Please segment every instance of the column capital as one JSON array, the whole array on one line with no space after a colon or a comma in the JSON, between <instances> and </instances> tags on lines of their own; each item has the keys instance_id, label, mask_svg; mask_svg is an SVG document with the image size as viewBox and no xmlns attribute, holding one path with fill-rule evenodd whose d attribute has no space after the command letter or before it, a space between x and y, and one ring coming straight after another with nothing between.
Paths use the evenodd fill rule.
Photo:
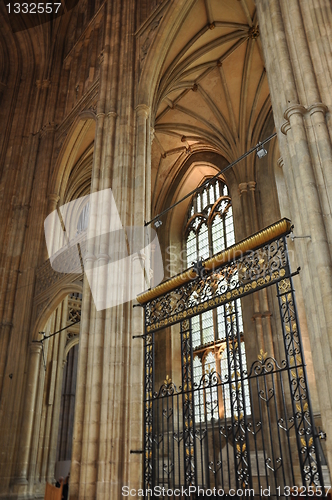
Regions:
<instances>
[{"instance_id":1,"label":"column capital","mask_svg":"<svg viewBox=\"0 0 332 500\"><path fill-rule=\"evenodd\" d=\"M116 118L118 116L117 112L113 109L111 110L107 113L107 117Z\"/></svg>"},{"instance_id":2,"label":"column capital","mask_svg":"<svg viewBox=\"0 0 332 500\"><path fill-rule=\"evenodd\" d=\"M248 185L245 181L244 183L240 183L239 185L240 195L241 195L246 192L248 191Z\"/></svg>"},{"instance_id":3,"label":"column capital","mask_svg":"<svg viewBox=\"0 0 332 500\"><path fill-rule=\"evenodd\" d=\"M280 128L281 132L285 135L287 135L288 132L291 128L290 122L288 121L287 121L283 123Z\"/></svg>"},{"instance_id":4,"label":"column capital","mask_svg":"<svg viewBox=\"0 0 332 500\"><path fill-rule=\"evenodd\" d=\"M312 116L315 113L319 112L324 114L324 117L328 111L328 106L323 103L314 103L306 108L306 107L299 104L294 104L288 107L284 112L284 118L287 120L281 126L281 132L286 136L291 127L290 122L291 116L298 114L302 116L308 115Z\"/></svg>"},{"instance_id":5,"label":"column capital","mask_svg":"<svg viewBox=\"0 0 332 500\"><path fill-rule=\"evenodd\" d=\"M284 166L284 162L283 157L280 157L277 161L277 165L281 168L285 167Z\"/></svg>"},{"instance_id":6,"label":"column capital","mask_svg":"<svg viewBox=\"0 0 332 500\"><path fill-rule=\"evenodd\" d=\"M146 118L146 120L149 116L150 112L150 107L145 104L138 104L140 105L136 106L136 112L138 117L142 116Z\"/></svg>"},{"instance_id":7,"label":"column capital","mask_svg":"<svg viewBox=\"0 0 332 500\"><path fill-rule=\"evenodd\" d=\"M48 195L48 200L50 203L54 203L55 207L60 199L60 196L58 194L52 193Z\"/></svg>"},{"instance_id":8,"label":"column capital","mask_svg":"<svg viewBox=\"0 0 332 500\"><path fill-rule=\"evenodd\" d=\"M324 114L325 116L328 111L328 106L323 103L314 103L307 108L307 110L310 115L312 115L317 112L320 112Z\"/></svg>"},{"instance_id":9,"label":"column capital","mask_svg":"<svg viewBox=\"0 0 332 500\"><path fill-rule=\"evenodd\" d=\"M40 342L32 342L29 346L29 350L31 354L40 354L42 350L42 343Z\"/></svg>"},{"instance_id":10,"label":"column capital","mask_svg":"<svg viewBox=\"0 0 332 500\"><path fill-rule=\"evenodd\" d=\"M292 116L296 114L305 115L307 111L305 107L302 105L298 104L294 104L290 106L284 111L284 117L289 123L291 116Z\"/></svg>"}]
</instances>

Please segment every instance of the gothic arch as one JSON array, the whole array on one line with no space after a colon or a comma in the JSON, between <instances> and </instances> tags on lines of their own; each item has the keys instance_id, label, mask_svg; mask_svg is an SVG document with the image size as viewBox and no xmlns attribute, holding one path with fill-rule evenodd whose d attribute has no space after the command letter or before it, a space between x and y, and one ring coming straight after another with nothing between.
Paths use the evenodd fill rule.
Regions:
<instances>
[{"instance_id":1,"label":"gothic arch","mask_svg":"<svg viewBox=\"0 0 332 500\"><path fill-rule=\"evenodd\" d=\"M161 14L160 21L156 35L150 45L146 56L142 64L142 71L140 76L137 94L137 105L144 104L148 106L152 109L153 107L155 93L160 77L161 70L168 51L186 15L196 0L179 0ZM136 35L139 37L141 29Z\"/></svg>"},{"instance_id":2,"label":"gothic arch","mask_svg":"<svg viewBox=\"0 0 332 500\"><path fill-rule=\"evenodd\" d=\"M90 155L95 131L95 121L91 118L82 119L81 117L78 117L73 124L65 140L58 157L50 183L49 193L55 194L59 196L61 205L64 202L65 194L67 187L70 174L76 163L76 162L85 160L83 156L87 150Z\"/></svg>"},{"instance_id":3,"label":"gothic arch","mask_svg":"<svg viewBox=\"0 0 332 500\"><path fill-rule=\"evenodd\" d=\"M39 333L47 322L50 316L69 293L82 293L82 286L75 283L64 285L60 285L57 290L48 300L44 306L37 320L33 329L32 340L38 340Z\"/></svg>"}]
</instances>

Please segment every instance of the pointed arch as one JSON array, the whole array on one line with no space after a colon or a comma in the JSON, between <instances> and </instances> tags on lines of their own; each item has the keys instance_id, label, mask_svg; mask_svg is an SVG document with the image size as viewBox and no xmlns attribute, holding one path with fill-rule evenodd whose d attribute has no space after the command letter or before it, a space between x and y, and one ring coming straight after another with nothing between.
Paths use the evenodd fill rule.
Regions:
<instances>
[{"instance_id":1,"label":"pointed arch","mask_svg":"<svg viewBox=\"0 0 332 500\"><path fill-rule=\"evenodd\" d=\"M43 308L33 328L32 341L38 340L39 333L44 327L48 320L51 315L68 294L73 293L82 293L82 286L75 283L73 283L66 285L62 285L58 290L47 302Z\"/></svg>"},{"instance_id":2,"label":"pointed arch","mask_svg":"<svg viewBox=\"0 0 332 500\"><path fill-rule=\"evenodd\" d=\"M54 171L50 182L49 193L55 194L60 197L60 204L63 202L69 177L72 170L76 163L84 152L90 146L93 140L95 131L95 120L92 118L83 118L82 115L75 120L63 144L55 165Z\"/></svg>"},{"instance_id":3,"label":"pointed arch","mask_svg":"<svg viewBox=\"0 0 332 500\"><path fill-rule=\"evenodd\" d=\"M161 70L169 49L187 14L191 8L196 2L196 0L178 0L177 2L171 3L170 7L166 10L160 23L155 37L151 45L143 64L137 94L137 105L144 104L153 109L156 90L160 77Z\"/></svg>"}]
</instances>

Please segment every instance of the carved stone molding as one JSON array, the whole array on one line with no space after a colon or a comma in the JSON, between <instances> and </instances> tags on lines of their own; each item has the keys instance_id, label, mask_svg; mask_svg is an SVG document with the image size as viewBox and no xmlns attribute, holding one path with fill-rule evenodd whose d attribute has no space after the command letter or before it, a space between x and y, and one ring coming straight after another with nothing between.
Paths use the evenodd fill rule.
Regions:
<instances>
[{"instance_id":1,"label":"carved stone molding","mask_svg":"<svg viewBox=\"0 0 332 500\"><path fill-rule=\"evenodd\" d=\"M150 140L151 146L155 137L155 129L151 127L150 130Z\"/></svg>"},{"instance_id":2,"label":"carved stone molding","mask_svg":"<svg viewBox=\"0 0 332 500\"><path fill-rule=\"evenodd\" d=\"M164 16L165 11L168 5L170 0L163 0L158 3L155 9L148 18L147 18L136 32L135 35L139 41L140 53L140 66L142 66L158 30L158 28Z\"/></svg>"},{"instance_id":3,"label":"carved stone molding","mask_svg":"<svg viewBox=\"0 0 332 500\"><path fill-rule=\"evenodd\" d=\"M12 327L13 325L13 323L9 321L2 321L0 324L0 326L5 327Z\"/></svg>"},{"instance_id":4,"label":"carved stone molding","mask_svg":"<svg viewBox=\"0 0 332 500\"><path fill-rule=\"evenodd\" d=\"M258 26L253 26L249 28L248 35L250 39L254 39L254 40L258 38L260 34Z\"/></svg>"},{"instance_id":5,"label":"carved stone molding","mask_svg":"<svg viewBox=\"0 0 332 500\"><path fill-rule=\"evenodd\" d=\"M136 112L138 117L140 117L142 116L146 118L147 119L150 113L150 107L145 104L140 104L136 106Z\"/></svg>"},{"instance_id":6,"label":"carved stone molding","mask_svg":"<svg viewBox=\"0 0 332 500\"><path fill-rule=\"evenodd\" d=\"M42 312L46 306L49 301L49 299L47 299L45 300L39 304L37 305L36 310L36 316L39 317L40 317Z\"/></svg>"},{"instance_id":7,"label":"carved stone molding","mask_svg":"<svg viewBox=\"0 0 332 500\"><path fill-rule=\"evenodd\" d=\"M49 134L50 133L54 133L54 132L56 129L56 124L53 122L49 122L48 124L44 125L40 131L40 137L42 138Z\"/></svg>"},{"instance_id":8,"label":"carved stone molding","mask_svg":"<svg viewBox=\"0 0 332 500\"><path fill-rule=\"evenodd\" d=\"M146 56L154 38L155 34L154 32L156 31L163 17L163 15L162 14L159 18L151 23L150 28L146 37L141 47L140 60L142 62L143 62Z\"/></svg>"},{"instance_id":9,"label":"carved stone molding","mask_svg":"<svg viewBox=\"0 0 332 500\"><path fill-rule=\"evenodd\" d=\"M51 81L49 80L36 80L36 85L38 89L44 89L48 88L51 84Z\"/></svg>"}]
</instances>

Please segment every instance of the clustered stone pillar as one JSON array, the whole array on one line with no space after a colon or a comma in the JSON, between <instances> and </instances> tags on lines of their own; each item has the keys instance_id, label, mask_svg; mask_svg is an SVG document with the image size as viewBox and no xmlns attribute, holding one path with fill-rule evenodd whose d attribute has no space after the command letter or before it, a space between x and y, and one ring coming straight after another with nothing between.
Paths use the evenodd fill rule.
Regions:
<instances>
[{"instance_id":1,"label":"clustered stone pillar","mask_svg":"<svg viewBox=\"0 0 332 500\"><path fill-rule=\"evenodd\" d=\"M283 169L291 205L292 218L295 225L295 234L300 237L295 242L302 270L301 279L317 385L317 389L324 429L329 432L332 427L332 371L325 368L332 363L332 325L331 302L332 291L331 240L331 207L330 202L332 167L332 154L330 114L332 103L331 81L327 82L321 68L325 61L332 58L331 44L326 43L331 37L332 6L328 0L311 0L305 3L298 0L256 0L258 15L274 114L283 162ZM332 471L332 448L328 447L328 465ZM313 29L313 19L320 20ZM300 238L307 235L311 238Z\"/></svg>"},{"instance_id":2,"label":"clustered stone pillar","mask_svg":"<svg viewBox=\"0 0 332 500\"><path fill-rule=\"evenodd\" d=\"M98 280L98 292L103 288L106 296L118 299L118 305L97 311L86 275L84 282L78 370L78 383L76 395L74 431L70 491L70 500L121 498L121 489L125 484L137 489L141 484L141 454L130 454L130 450L140 450L142 446L143 353L141 339L132 339L133 335L143 334L143 320L141 308L132 309L132 302L123 302L124 277L119 275L110 277L106 274L93 277ZM144 220L149 219L150 199L149 167L147 159L149 144L149 108L143 104L135 111L133 107L134 79L133 65L134 37L122 37L122 32L135 33L135 2L120 2L106 2L106 17L105 47L102 59L100 85L96 117L96 131L91 192L97 194L103 190L111 188L122 225L140 228L144 245ZM106 234L88 243L85 266L93 265L96 261L105 266L123 249L117 247L117 237ZM101 215L93 203L90 209L89 229L98 236L98 228L109 225L109 213L104 206ZM129 276L134 284L142 280L142 275Z\"/></svg>"}]
</instances>

